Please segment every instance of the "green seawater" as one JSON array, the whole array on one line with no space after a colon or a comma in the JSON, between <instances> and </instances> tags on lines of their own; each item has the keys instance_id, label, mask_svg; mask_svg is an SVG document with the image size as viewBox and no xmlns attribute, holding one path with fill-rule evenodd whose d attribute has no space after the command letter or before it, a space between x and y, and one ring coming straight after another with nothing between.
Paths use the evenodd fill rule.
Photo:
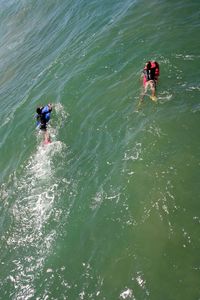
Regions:
<instances>
[{"instance_id":1,"label":"green seawater","mask_svg":"<svg viewBox=\"0 0 200 300\"><path fill-rule=\"evenodd\" d=\"M200 171L200 147L199 136L200 114L199 79L200 57L199 42L200 28L200 2L196 0L100 0L53 0L42 1L34 0L0 0L0 7L0 99L1 103L0 120L0 300L44 299L73 300L84 299L115 300L119 299L144 300L200 300L200 198L199 193ZM141 90L140 76L144 65L147 60L157 60L160 65L160 77L157 91L158 103L154 103L146 96L143 105L138 108ZM36 106L53 102L53 110L49 130L53 141L49 146L43 146L41 133L36 130L34 117Z\"/></svg>"}]
</instances>

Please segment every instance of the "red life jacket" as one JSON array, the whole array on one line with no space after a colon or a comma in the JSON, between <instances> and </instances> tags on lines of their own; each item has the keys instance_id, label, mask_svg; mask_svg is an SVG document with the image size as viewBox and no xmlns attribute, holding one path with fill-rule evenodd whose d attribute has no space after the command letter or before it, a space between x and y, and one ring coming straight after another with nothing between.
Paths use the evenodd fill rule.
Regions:
<instances>
[{"instance_id":1,"label":"red life jacket","mask_svg":"<svg viewBox=\"0 0 200 300\"><path fill-rule=\"evenodd\" d=\"M154 80L158 80L158 76L160 75L159 70L159 64L157 62L153 61L152 62L151 60L150 65L151 63L150 68L147 68L147 66L145 66L143 72L145 77L145 81Z\"/></svg>"},{"instance_id":2,"label":"red life jacket","mask_svg":"<svg viewBox=\"0 0 200 300\"><path fill-rule=\"evenodd\" d=\"M154 62L151 62L151 68L155 68L155 77L158 79L159 74L160 75L159 69L159 65L156 61L152 61Z\"/></svg>"}]
</instances>

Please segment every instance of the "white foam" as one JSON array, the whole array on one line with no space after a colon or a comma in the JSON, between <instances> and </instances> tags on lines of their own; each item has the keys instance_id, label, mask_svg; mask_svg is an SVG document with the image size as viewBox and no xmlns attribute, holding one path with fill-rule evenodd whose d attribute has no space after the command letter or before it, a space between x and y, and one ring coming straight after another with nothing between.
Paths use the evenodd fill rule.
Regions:
<instances>
[{"instance_id":1,"label":"white foam","mask_svg":"<svg viewBox=\"0 0 200 300\"><path fill-rule=\"evenodd\" d=\"M199 55L185 54L187 55L181 54L176 54L175 58L176 56L176 58L180 58L184 60L194 60L199 58L200 56Z\"/></svg>"},{"instance_id":2,"label":"white foam","mask_svg":"<svg viewBox=\"0 0 200 300\"><path fill-rule=\"evenodd\" d=\"M14 203L10 210L12 214L13 224L13 230L7 238L7 246L14 250L19 251L23 246L23 256L17 256L12 272L16 275L7 279L14 282L16 288L15 295L15 299L22 298L22 294L25 300L34 295L34 279L33 274L42 268L46 257L51 250L57 234L55 228L48 228L48 222L53 218L54 222L59 222L60 211L57 211L55 207L55 200L59 198L60 191L59 186L60 182L67 181L63 178L57 178L57 168L63 165L66 159L67 146L61 141L56 141L58 131L60 127L57 126L53 132L55 133L54 137L55 141L47 145L41 144L42 134L38 132L37 141L37 145L35 153L31 156L25 166L22 166L21 174L17 176L15 173L10 177L8 185L12 185L12 192L7 191L3 184L0 193L5 197L4 205L6 205L6 201L12 202L10 198L14 199ZM27 291L27 295L23 295L25 288ZM64 109L58 105L59 109ZM63 116L67 115L64 111ZM27 270L27 261L29 267Z\"/></svg>"},{"instance_id":3,"label":"white foam","mask_svg":"<svg viewBox=\"0 0 200 300\"><path fill-rule=\"evenodd\" d=\"M135 161L133 160L142 160L141 156L142 150L142 144L140 143L136 143L134 147L131 149L127 150L127 151L124 155L124 156L123 160L127 161L131 160Z\"/></svg>"},{"instance_id":4,"label":"white foam","mask_svg":"<svg viewBox=\"0 0 200 300\"><path fill-rule=\"evenodd\" d=\"M159 93L158 98L160 104L161 102L161 104L172 100L172 97L173 95L167 91L163 91L165 92Z\"/></svg>"},{"instance_id":5,"label":"white foam","mask_svg":"<svg viewBox=\"0 0 200 300\"><path fill-rule=\"evenodd\" d=\"M129 298L134 299L136 298L133 296L133 291L132 290L128 288L129 289L127 289L120 294L120 298L125 299L129 299L127 298L131 299Z\"/></svg>"}]
</instances>

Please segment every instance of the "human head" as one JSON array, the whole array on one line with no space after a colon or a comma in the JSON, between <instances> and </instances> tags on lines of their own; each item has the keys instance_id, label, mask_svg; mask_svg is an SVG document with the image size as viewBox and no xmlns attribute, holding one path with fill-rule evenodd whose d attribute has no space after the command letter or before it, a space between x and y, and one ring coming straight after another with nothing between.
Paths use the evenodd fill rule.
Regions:
<instances>
[{"instance_id":1,"label":"human head","mask_svg":"<svg viewBox=\"0 0 200 300\"><path fill-rule=\"evenodd\" d=\"M150 69L151 67L151 62L149 61L145 63L147 64L146 65L147 69Z\"/></svg>"},{"instance_id":2,"label":"human head","mask_svg":"<svg viewBox=\"0 0 200 300\"><path fill-rule=\"evenodd\" d=\"M36 110L37 114L41 114L41 108L39 106Z\"/></svg>"}]
</instances>

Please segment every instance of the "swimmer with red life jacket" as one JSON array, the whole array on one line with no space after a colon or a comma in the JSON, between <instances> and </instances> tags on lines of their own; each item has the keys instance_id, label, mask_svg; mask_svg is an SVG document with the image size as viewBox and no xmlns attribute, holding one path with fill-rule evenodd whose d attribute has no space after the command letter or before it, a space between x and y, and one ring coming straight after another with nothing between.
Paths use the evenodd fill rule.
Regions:
<instances>
[{"instance_id":1,"label":"swimmer with red life jacket","mask_svg":"<svg viewBox=\"0 0 200 300\"><path fill-rule=\"evenodd\" d=\"M48 105L40 107L37 108L36 111L37 112L36 117L35 115L37 121L35 126L44 132L44 144L46 144L51 143L51 139L48 131L47 130L47 125L50 119L52 110L52 104L48 104Z\"/></svg>"},{"instance_id":2,"label":"swimmer with red life jacket","mask_svg":"<svg viewBox=\"0 0 200 300\"><path fill-rule=\"evenodd\" d=\"M156 92L156 88L158 80L159 74L160 76L159 68L159 64L155 61L148 61L145 65L144 69L143 70L143 92L141 96L141 100L142 102L145 95L147 92L148 88L150 88L151 92L151 97L150 95L151 100L156 102L157 101Z\"/></svg>"}]
</instances>

